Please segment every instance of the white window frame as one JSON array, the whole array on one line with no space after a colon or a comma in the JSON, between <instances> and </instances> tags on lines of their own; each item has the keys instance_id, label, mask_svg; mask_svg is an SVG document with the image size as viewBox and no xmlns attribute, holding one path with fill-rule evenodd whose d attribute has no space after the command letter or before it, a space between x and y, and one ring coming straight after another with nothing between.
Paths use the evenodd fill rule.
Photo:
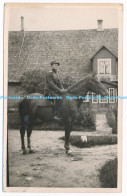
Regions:
<instances>
[{"instance_id":1,"label":"white window frame","mask_svg":"<svg viewBox=\"0 0 127 196\"><path fill-rule=\"evenodd\" d=\"M105 76L111 75L111 59L107 58L105 59L98 59L98 75L100 76L102 76L107 75ZM105 74L107 73L101 74L99 73L99 69L100 61L104 60L102 61L107 60L110 62L110 73L109 74ZM105 69L104 67L104 71L105 73Z\"/></svg>"},{"instance_id":2,"label":"white window frame","mask_svg":"<svg viewBox=\"0 0 127 196\"><path fill-rule=\"evenodd\" d=\"M113 88L109 88L109 97L114 97L115 97L115 89ZM109 99L109 103L115 103L115 99ZM113 90L113 95L111 96L110 95L110 90Z\"/></svg>"},{"instance_id":3,"label":"white window frame","mask_svg":"<svg viewBox=\"0 0 127 196\"><path fill-rule=\"evenodd\" d=\"M116 93L118 93L116 88L115 90L115 95L117 98L118 94ZM117 104L118 101L116 97L115 101Z\"/></svg>"},{"instance_id":4,"label":"white window frame","mask_svg":"<svg viewBox=\"0 0 127 196\"><path fill-rule=\"evenodd\" d=\"M104 99L104 97L101 97L101 99L99 99L99 103L108 103L108 99Z\"/></svg>"},{"instance_id":5,"label":"white window frame","mask_svg":"<svg viewBox=\"0 0 127 196\"><path fill-rule=\"evenodd\" d=\"M99 103L108 103L108 99L104 99L104 97L101 97L101 99L99 99Z\"/></svg>"},{"instance_id":6,"label":"white window frame","mask_svg":"<svg viewBox=\"0 0 127 196\"><path fill-rule=\"evenodd\" d=\"M83 102L89 102L88 96L90 95L86 95L87 99L84 99ZM90 92L86 93L89 94L89 93Z\"/></svg>"},{"instance_id":7,"label":"white window frame","mask_svg":"<svg viewBox=\"0 0 127 196\"><path fill-rule=\"evenodd\" d=\"M97 96L99 95L95 95L97 94L92 92L92 102L92 103L96 104L94 103L98 103L98 99L93 99L93 97Z\"/></svg>"}]
</instances>

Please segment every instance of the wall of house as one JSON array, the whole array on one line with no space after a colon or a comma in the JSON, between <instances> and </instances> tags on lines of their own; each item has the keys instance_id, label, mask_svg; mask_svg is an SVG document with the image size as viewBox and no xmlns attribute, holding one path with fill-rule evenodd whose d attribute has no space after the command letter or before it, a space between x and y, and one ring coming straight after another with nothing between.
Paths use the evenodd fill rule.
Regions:
<instances>
[{"instance_id":1,"label":"wall of house","mask_svg":"<svg viewBox=\"0 0 127 196\"><path fill-rule=\"evenodd\" d=\"M97 74L98 76L98 59L108 59L106 58L111 59L111 75L117 75L117 61L114 55L109 52L106 48L102 48L94 57L92 61L93 72Z\"/></svg>"},{"instance_id":2,"label":"wall of house","mask_svg":"<svg viewBox=\"0 0 127 196\"><path fill-rule=\"evenodd\" d=\"M20 96L20 94L19 87L20 87L18 83L9 83L8 86L8 96L15 97L13 96L17 97L15 96ZM8 108L13 108L18 107L18 105L19 99L8 99Z\"/></svg>"},{"instance_id":3,"label":"wall of house","mask_svg":"<svg viewBox=\"0 0 127 196\"><path fill-rule=\"evenodd\" d=\"M113 103L109 101L111 100L108 99L107 103L101 103L99 99L97 103L92 103L92 102L91 100L92 106L95 110L102 110L100 109L104 110L103 109L105 110L105 108L117 107L118 101L116 98ZM114 96L117 97L118 93L117 95L118 91L117 93L117 87L111 84L105 83L107 84L102 84L104 85L105 85L105 86L108 90L109 92L109 88L114 88Z\"/></svg>"}]
</instances>

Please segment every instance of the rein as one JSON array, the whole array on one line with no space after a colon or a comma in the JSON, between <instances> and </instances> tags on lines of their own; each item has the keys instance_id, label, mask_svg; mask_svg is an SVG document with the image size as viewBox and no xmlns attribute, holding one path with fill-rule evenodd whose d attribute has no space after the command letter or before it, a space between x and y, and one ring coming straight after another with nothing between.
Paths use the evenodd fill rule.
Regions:
<instances>
[{"instance_id":1,"label":"rein","mask_svg":"<svg viewBox=\"0 0 127 196\"><path fill-rule=\"evenodd\" d=\"M87 83L89 78L91 77L89 76L88 76L84 79L83 79L72 85L66 89L66 93L76 94L80 95L84 95L84 87L86 86L87 87ZM86 94L87 92L87 88L86 89Z\"/></svg>"}]
</instances>

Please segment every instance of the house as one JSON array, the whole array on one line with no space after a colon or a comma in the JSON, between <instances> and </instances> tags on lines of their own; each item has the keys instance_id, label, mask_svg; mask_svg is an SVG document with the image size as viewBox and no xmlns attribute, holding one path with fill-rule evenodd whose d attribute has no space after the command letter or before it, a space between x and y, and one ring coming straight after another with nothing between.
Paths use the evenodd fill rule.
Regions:
<instances>
[{"instance_id":1,"label":"house","mask_svg":"<svg viewBox=\"0 0 127 196\"><path fill-rule=\"evenodd\" d=\"M66 76L70 76L78 81L83 78L92 71L96 73L98 78L106 85L109 90L109 94L112 95L117 94L117 89L118 61L118 28L110 29L103 29L103 21L98 19L98 25L97 29L85 30L73 30L51 31L24 31L24 25L21 17L21 31L10 31L8 35L9 36L8 49L8 96L18 96L19 92L18 88L20 87L19 81L24 72L29 70L38 69L47 71L50 70L50 63L55 60L59 61L60 65L61 78L65 78ZM115 104L111 100L105 103L103 100L99 100L99 106L105 105L106 107L110 104ZM10 107L15 107L16 103L16 100L9 100L8 105ZM93 100L94 105L98 104L97 100Z\"/></svg>"},{"instance_id":2,"label":"house","mask_svg":"<svg viewBox=\"0 0 127 196\"><path fill-rule=\"evenodd\" d=\"M109 99L103 99L105 98L97 99L92 99L92 103L96 104L99 107L107 107L112 106L116 104L117 104L117 99L112 99L112 97L117 97L118 87L117 83L118 79L118 57L114 54L109 49L104 46L102 46L92 57L91 59L92 63L91 62L92 67L92 71L96 74L99 80L105 85L108 90L109 94ZM96 96L94 93L92 96Z\"/></svg>"}]
</instances>

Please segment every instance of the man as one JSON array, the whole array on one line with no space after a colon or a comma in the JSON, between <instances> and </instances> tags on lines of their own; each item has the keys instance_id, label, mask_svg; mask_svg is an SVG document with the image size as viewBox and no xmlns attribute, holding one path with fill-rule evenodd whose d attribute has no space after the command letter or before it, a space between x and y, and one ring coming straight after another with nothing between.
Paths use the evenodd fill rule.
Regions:
<instances>
[{"instance_id":1,"label":"man","mask_svg":"<svg viewBox=\"0 0 127 196\"><path fill-rule=\"evenodd\" d=\"M57 62L55 61L54 60L51 64L52 71L48 72L46 76L45 85L44 92L44 96L57 96L63 94L61 93L65 93L65 89L64 89L59 77L57 73L58 67L61 65ZM55 101L54 102L54 109L53 111L54 115L54 119L58 120L57 119L59 118L55 115L57 115L57 105Z\"/></svg>"}]
</instances>

